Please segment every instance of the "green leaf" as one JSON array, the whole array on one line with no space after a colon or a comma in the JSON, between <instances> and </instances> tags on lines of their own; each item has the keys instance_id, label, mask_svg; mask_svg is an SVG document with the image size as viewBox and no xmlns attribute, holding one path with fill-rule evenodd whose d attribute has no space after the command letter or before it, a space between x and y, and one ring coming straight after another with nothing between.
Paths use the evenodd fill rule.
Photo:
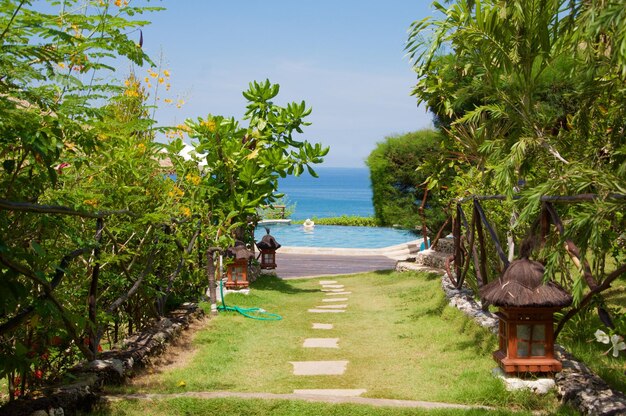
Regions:
<instances>
[{"instance_id":1,"label":"green leaf","mask_svg":"<svg viewBox=\"0 0 626 416\"><path fill-rule=\"evenodd\" d=\"M31 240L30 243L30 247L34 250L37 255L41 257L45 257L46 255L46 251L36 242Z\"/></svg>"}]
</instances>

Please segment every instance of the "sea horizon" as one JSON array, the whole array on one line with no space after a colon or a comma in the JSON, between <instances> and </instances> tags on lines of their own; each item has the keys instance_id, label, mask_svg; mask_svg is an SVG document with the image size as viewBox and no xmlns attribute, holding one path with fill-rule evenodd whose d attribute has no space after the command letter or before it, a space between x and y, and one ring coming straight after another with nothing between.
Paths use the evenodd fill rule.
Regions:
<instances>
[{"instance_id":1,"label":"sea horizon","mask_svg":"<svg viewBox=\"0 0 626 416\"><path fill-rule=\"evenodd\" d=\"M313 178L307 171L298 177L290 176L279 179L278 193L285 193L287 207L295 204L295 210L291 218L295 220L302 220L315 217L319 218L334 217L343 215L369 217L374 215L372 200L372 194L368 167L334 167L322 166L314 168L320 178Z\"/></svg>"}]
</instances>

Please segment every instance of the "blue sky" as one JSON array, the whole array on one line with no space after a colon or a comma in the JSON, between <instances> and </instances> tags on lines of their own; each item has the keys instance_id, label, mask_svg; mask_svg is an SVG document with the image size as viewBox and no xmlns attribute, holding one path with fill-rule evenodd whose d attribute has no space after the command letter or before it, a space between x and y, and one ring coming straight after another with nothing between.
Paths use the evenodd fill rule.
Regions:
<instances>
[{"instance_id":1,"label":"blue sky","mask_svg":"<svg viewBox=\"0 0 626 416\"><path fill-rule=\"evenodd\" d=\"M149 3L164 6L167 10L146 15L153 23L143 31L145 49L156 62L161 55L161 66L171 71L171 89L168 96L185 100L184 107L164 106L157 112L157 119L161 125L175 125L190 117L205 116L209 113L241 118L245 110L245 101L241 94L250 81L268 79L281 85L281 92L275 101L279 104L303 100L314 109L309 121L313 123L301 137L313 142L320 142L332 148L323 166L360 167L377 142L390 135L431 127L431 118L409 93L416 79L403 50L410 23L431 14L429 0L376 0L317 0L313 1L279 0L258 1L254 0L209 1L191 0L163 0Z\"/></svg>"}]
</instances>

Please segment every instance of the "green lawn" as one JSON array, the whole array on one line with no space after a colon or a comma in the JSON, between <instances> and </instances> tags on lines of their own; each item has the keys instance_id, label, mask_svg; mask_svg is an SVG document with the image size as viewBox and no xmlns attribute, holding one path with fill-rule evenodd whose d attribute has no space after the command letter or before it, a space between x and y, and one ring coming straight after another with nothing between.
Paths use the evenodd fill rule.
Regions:
<instances>
[{"instance_id":1,"label":"green lawn","mask_svg":"<svg viewBox=\"0 0 626 416\"><path fill-rule=\"evenodd\" d=\"M539 396L526 392L508 393L500 381L491 376L491 371L496 365L490 354L496 347L495 336L477 325L456 309L449 307L440 287L440 278L434 274L378 272L334 278L350 292L347 312L334 314L312 314L306 310L320 304L323 297L318 279L282 281L274 277L263 277L255 283L249 296L235 294L227 296L227 304L245 307L257 306L282 315L284 320L272 322L247 319L235 313L222 313L210 321L205 329L196 333L193 342L197 350L185 365L141 378L135 385L122 388L126 392L236 391L242 392L292 393L294 389L337 388L364 388L368 390L362 397L432 401L476 405L485 405L508 410L546 410L549 414L557 411L558 403L554 395ZM293 376L290 362L306 360L349 360L348 370L341 376ZM304 339L311 337L338 337L340 349L306 349L302 347ZM122 412L122 407L132 414L139 414L145 406L162 407L154 404L128 403L111 405ZM334 323L333 330L312 330L312 322ZM167 402L173 407L181 400ZM302 404L315 409L318 404ZM206 405L199 402L194 406L201 408Z\"/></svg>"}]
</instances>

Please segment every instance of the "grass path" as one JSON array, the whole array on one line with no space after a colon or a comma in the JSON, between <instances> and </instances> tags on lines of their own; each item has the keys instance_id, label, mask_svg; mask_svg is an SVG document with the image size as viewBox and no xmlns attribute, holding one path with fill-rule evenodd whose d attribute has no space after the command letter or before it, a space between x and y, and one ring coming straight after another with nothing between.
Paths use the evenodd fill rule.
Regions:
<instances>
[{"instance_id":1,"label":"grass path","mask_svg":"<svg viewBox=\"0 0 626 416\"><path fill-rule=\"evenodd\" d=\"M540 397L527 393L510 393L490 374L495 365L490 354L495 348L495 337L449 306L440 289L439 276L422 273L377 272L334 278L352 292L346 313L336 314L311 314L308 309L322 304L323 294L317 279L283 281L265 276L255 283L250 295L228 295L226 303L246 307L257 306L282 315L283 321L266 322L247 319L237 314L225 313L209 321L204 328L196 333L193 342L195 350L185 364L140 377L130 386L116 393L172 394L188 392L226 392L289 395L296 389L324 389L328 388L367 389L364 398L434 402L495 407L502 409L492 414L509 414L513 411L546 409L548 413L557 412L557 401L553 395ZM348 370L341 376L293 376L290 361L308 361L313 360L349 360ZM321 337L340 338L339 349L301 348L305 338ZM145 404L115 402L110 404L114 414L125 409L131 414L146 414ZM183 401L189 405L198 397L182 397L166 400L162 397L152 402L154 406ZM312 329L312 322L334 323L334 329L323 331ZM237 403L243 399L229 398L232 402ZM483 408L479 414L490 414ZM132 412L133 405L137 407L137 413Z\"/></svg>"}]
</instances>

